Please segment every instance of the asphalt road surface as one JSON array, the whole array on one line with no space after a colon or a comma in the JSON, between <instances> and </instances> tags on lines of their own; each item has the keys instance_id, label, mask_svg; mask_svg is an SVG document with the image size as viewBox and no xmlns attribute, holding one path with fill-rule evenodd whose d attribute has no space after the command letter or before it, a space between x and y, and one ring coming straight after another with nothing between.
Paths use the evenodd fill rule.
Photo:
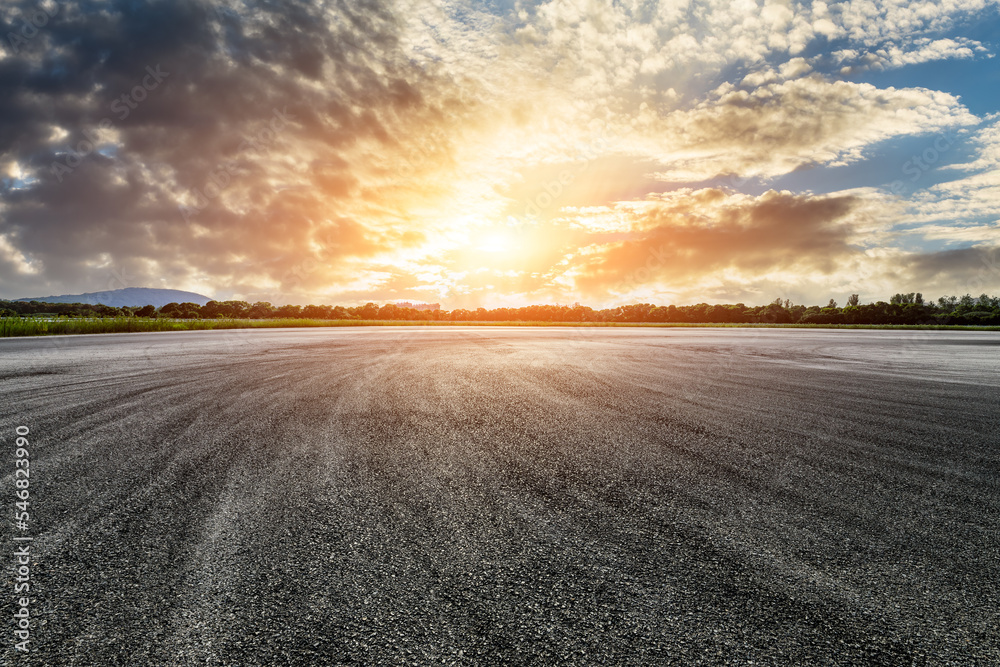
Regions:
<instances>
[{"instance_id":1,"label":"asphalt road surface","mask_svg":"<svg viewBox=\"0 0 1000 667\"><path fill-rule=\"evenodd\" d=\"M651 665L655 664L1000 665L1000 333L951 332L681 329L436 328L311 329L109 335L0 340L0 414L5 512L13 513L15 426L29 427L31 523L24 533L5 521L7 614L3 664L60 665L501 664ZM14 535L31 535L31 653L14 650Z\"/></svg>"}]
</instances>

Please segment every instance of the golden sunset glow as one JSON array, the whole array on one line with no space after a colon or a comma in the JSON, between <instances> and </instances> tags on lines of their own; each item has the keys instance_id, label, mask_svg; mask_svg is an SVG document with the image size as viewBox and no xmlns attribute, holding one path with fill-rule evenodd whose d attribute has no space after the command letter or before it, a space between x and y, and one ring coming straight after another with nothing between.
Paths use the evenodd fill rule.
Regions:
<instances>
[{"instance_id":1,"label":"golden sunset glow","mask_svg":"<svg viewBox=\"0 0 1000 667\"><path fill-rule=\"evenodd\" d=\"M477 249L489 253L507 253L514 250L514 243L512 238L508 235L502 232L491 232L481 236Z\"/></svg>"},{"instance_id":2,"label":"golden sunset glow","mask_svg":"<svg viewBox=\"0 0 1000 667\"><path fill-rule=\"evenodd\" d=\"M811 302L841 293L886 294L906 283L927 291L966 291L977 275L969 257L998 244L1000 133L985 90L959 80L947 91L914 82L926 62L988 69L992 46L954 33L982 3L967 0L945 7L928 1L876 8L863 4L799 6L768 2L681 7L670 3L504 2L495 4L443 1L381 3L361 21L344 9L318 9L306 19L264 9L241 15L237 27L225 12L192 20L203 42L194 66L179 44L144 53L150 64L112 71L86 95L46 98L47 92L19 95L23 156L8 151L0 159L8 194L0 207L0 266L7 292L23 293L142 284L190 289L217 297L309 304L404 300L442 302L449 308L578 301L604 307L629 298L646 302L769 302L776 294ZM41 68L40 55L27 48L0 61ZM302 36L277 51L260 36L274 30ZM45 32L36 43L47 45L59 35Z\"/></svg>"}]
</instances>

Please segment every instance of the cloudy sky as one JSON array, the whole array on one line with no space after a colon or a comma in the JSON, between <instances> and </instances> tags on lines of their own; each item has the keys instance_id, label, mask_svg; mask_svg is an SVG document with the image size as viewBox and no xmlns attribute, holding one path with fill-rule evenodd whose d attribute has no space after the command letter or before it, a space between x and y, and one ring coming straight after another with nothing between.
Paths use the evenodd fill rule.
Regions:
<instances>
[{"instance_id":1,"label":"cloudy sky","mask_svg":"<svg viewBox=\"0 0 1000 667\"><path fill-rule=\"evenodd\" d=\"M984 0L796 2L636 0L432 0L34 1L6 0L0 7L0 297L11 298L142 286L188 289L213 297L292 303L441 302L446 308L551 303L766 303L778 296L812 304L857 293L870 302L903 290L928 294L1000 292L1000 16L997 3Z\"/></svg>"}]
</instances>

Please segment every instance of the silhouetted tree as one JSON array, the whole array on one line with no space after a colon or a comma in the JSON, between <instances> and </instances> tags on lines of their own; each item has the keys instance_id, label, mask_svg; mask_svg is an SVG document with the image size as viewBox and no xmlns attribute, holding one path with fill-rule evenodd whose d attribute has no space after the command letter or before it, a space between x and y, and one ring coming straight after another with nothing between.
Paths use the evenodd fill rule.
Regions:
<instances>
[{"instance_id":1,"label":"silhouetted tree","mask_svg":"<svg viewBox=\"0 0 1000 667\"><path fill-rule=\"evenodd\" d=\"M274 309L270 302L255 302L250 308L247 314L248 317L252 319L264 319L272 317L274 313Z\"/></svg>"}]
</instances>

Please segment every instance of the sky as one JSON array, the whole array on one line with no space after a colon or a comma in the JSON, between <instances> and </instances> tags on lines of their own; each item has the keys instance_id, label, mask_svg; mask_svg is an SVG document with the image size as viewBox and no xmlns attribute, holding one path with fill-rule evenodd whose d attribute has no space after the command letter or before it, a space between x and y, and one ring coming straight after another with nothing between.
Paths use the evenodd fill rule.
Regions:
<instances>
[{"instance_id":1,"label":"sky","mask_svg":"<svg viewBox=\"0 0 1000 667\"><path fill-rule=\"evenodd\" d=\"M857 292L864 303L915 290L926 295L1000 293L1000 10L990 0L797 2L709 1L471 0L193 1L6 0L0 7L0 299L141 287L184 288L213 298L292 303L438 302L448 309L578 302L600 308L631 303L767 303L778 297L821 306Z\"/></svg>"}]
</instances>

